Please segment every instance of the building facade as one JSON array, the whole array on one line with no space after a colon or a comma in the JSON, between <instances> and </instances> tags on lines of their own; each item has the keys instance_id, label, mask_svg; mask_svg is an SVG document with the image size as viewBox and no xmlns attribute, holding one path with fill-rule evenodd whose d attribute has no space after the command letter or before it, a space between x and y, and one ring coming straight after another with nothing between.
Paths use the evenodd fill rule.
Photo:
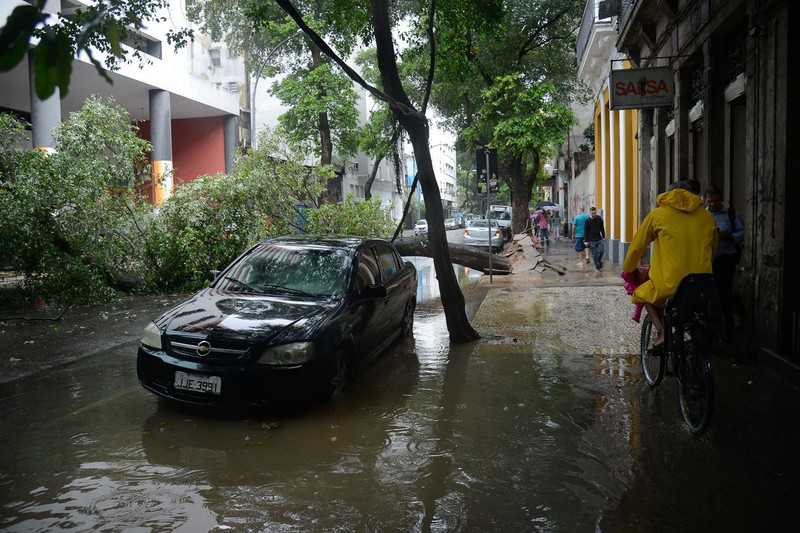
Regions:
<instances>
[{"instance_id":1,"label":"building facade","mask_svg":"<svg viewBox=\"0 0 800 533\"><path fill-rule=\"evenodd\" d=\"M633 63L641 67L669 67L674 75L675 95L671 106L640 110L635 126L639 137L640 183L640 213L653 207L656 195L679 179L697 179L703 188L713 186L723 191L726 203L745 220L746 232L743 253L738 268L736 285L743 316L740 330L752 348L800 374L796 278L787 274L791 243L796 241L796 232L787 231L786 207L796 200L797 186L787 176L794 175L792 153L798 137L789 120L797 91L797 77L789 59L797 54L797 40L790 36L800 5L784 0L626 0L619 11L617 47L624 50Z\"/></svg>"},{"instance_id":2,"label":"building facade","mask_svg":"<svg viewBox=\"0 0 800 533\"><path fill-rule=\"evenodd\" d=\"M399 221L402 216L404 197L403 144L402 140L397 141L397 162L391 154L380 161L370 190L371 197L380 199L382 208L388 211L393 220ZM338 196L339 201L351 195L355 200L364 200L366 185L377 161L362 151L353 156L344 158L334 156L334 164L342 170L341 190ZM354 84L353 87L358 96L357 102L359 127L363 127L368 122L372 101L363 87Z\"/></svg>"},{"instance_id":3,"label":"building facade","mask_svg":"<svg viewBox=\"0 0 800 533\"><path fill-rule=\"evenodd\" d=\"M32 148L48 151L54 148L53 130L68 113L79 110L89 95L110 96L127 110L131 119L140 125L140 134L151 141L153 177L150 190L153 201L158 204L170 195L175 184L193 179L200 175L228 171L232 166L239 138L250 138L246 131L240 132L239 114L249 106L243 60L228 52L224 46L198 33L186 48L176 50L167 43L167 33L172 29L193 26L186 17L184 1L176 0L167 3L159 19L142 31L130 31L122 46L143 56L144 62L122 64L118 70L106 72L113 81L113 85L104 80L87 57L80 55L74 59L69 93L62 99L58 91L42 102L31 89L34 75L26 60L10 71L0 73L0 110L16 114L31 124ZM84 0L47 0L45 12L66 16L88 2ZM15 8L26 3L20 0L6 0L0 4L0 27ZM104 54L96 53L97 60L104 61ZM249 122L243 121L246 130Z\"/></svg>"},{"instance_id":4,"label":"building facade","mask_svg":"<svg viewBox=\"0 0 800 533\"><path fill-rule=\"evenodd\" d=\"M610 110L608 79L612 68L627 68L632 65L616 46L618 17L601 11L601 6L608 3L597 0L587 0L576 46L579 80L585 84L590 95L588 102L578 102L572 106L577 122L568 135L563 151L566 160L562 171L568 178L561 187L565 190L565 212L570 217L593 206L597 207L605 222L607 239L607 256L613 263L621 263L637 229L640 220L638 179L639 175L638 142L637 127L639 113L635 110Z\"/></svg>"}]
</instances>

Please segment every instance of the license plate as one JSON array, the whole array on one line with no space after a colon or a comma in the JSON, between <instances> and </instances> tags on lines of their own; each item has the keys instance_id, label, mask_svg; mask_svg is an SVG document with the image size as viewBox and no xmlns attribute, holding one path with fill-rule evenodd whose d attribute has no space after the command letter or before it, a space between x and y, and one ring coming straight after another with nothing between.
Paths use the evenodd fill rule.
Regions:
<instances>
[{"instance_id":1,"label":"license plate","mask_svg":"<svg viewBox=\"0 0 800 533\"><path fill-rule=\"evenodd\" d=\"M176 370L175 375L174 388L177 389L203 393L207 393L219 395L221 392L221 378L218 376L206 376L186 373Z\"/></svg>"}]
</instances>

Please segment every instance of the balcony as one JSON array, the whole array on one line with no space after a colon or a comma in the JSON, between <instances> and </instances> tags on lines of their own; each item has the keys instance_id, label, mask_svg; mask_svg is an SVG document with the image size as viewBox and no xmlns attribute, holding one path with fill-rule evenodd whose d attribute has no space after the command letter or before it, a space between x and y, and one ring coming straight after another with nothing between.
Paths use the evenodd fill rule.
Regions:
<instances>
[{"instance_id":1,"label":"balcony","mask_svg":"<svg viewBox=\"0 0 800 533\"><path fill-rule=\"evenodd\" d=\"M589 85L593 91L597 89L607 75L609 61L616 52L614 45L617 35L614 25L615 17L600 18L600 0L588 0L585 5L583 17L576 44L576 53L578 69L578 77Z\"/></svg>"},{"instance_id":2,"label":"balcony","mask_svg":"<svg viewBox=\"0 0 800 533\"><path fill-rule=\"evenodd\" d=\"M598 26L611 28L612 18L599 19L599 5L601 0L587 0L584 11L576 45L576 55L579 66L583 61L584 55Z\"/></svg>"}]
</instances>

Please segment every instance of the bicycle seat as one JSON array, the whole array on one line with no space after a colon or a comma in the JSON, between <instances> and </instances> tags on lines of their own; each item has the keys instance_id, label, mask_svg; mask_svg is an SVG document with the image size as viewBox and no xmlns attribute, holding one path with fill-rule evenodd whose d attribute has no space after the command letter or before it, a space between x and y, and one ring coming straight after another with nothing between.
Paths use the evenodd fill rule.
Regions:
<instances>
[{"instance_id":1,"label":"bicycle seat","mask_svg":"<svg viewBox=\"0 0 800 533\"><path fill-rule=\"evenodd\" d=\"M720 302L714 275L710 273L694 273L686 276L682 279L675 293L666 303L665 309L669 315L671 324L678 325L694 322L699 318L704 318L708 321L714 322L720 319L722 315Z\"/></svg>"}]
</instances>

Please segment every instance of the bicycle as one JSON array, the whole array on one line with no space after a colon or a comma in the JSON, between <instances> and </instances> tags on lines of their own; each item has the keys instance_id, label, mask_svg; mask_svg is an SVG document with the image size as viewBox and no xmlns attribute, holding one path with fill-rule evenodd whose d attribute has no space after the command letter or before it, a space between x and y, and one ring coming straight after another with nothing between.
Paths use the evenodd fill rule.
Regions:
<instances>
[{"instance_id":1,"label":"bicycle","mask_svg":"<svg viewBox=\"0 0 800 533\"><path fill-rule=\"evenodd\" d=\"M662 380L666 370L677 378L677 391L680 412L691 433L698 435L708 427L713 410L714 390L711 353L716 330L721 316L719 300L713 274L691 274L682 279L674 296L666 302L664 314L664 342L661 349L653 350L653 323L649 314L643 319L641 332L640 355L642 370L646 381L651 388L658 386Z\"/></svg>"}]
</instances>

